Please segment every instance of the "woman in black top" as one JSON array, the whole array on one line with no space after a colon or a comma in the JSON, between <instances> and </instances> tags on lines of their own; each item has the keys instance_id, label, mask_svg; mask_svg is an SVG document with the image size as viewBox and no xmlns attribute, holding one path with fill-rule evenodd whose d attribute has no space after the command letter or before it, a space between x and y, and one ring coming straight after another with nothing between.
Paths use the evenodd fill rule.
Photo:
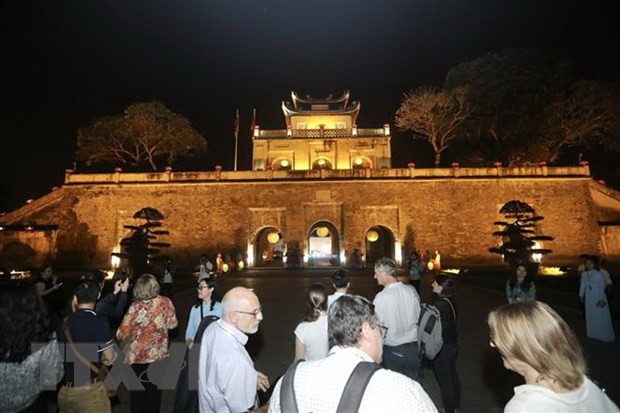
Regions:
<instances>
[{"instance_id":1,"label":"woman in black top","mask_svg":"<svg viewBox=\"0 0 620 413\"><path fill-rule=\"evenodd\" d=\"M453 279L443 274L439 274L435 278L432 284L432 291L439 298L432 304L439 309L441 318L443 346L441 350L433 361L433 368L439 385L441 390L444 408L445 413L454 413L456 409L460 409L460 398L461 388L456 368L456 364L458 353L456 319L456 311L454 299L455 291L455 283Z\"/></svg>"}]
</instances>

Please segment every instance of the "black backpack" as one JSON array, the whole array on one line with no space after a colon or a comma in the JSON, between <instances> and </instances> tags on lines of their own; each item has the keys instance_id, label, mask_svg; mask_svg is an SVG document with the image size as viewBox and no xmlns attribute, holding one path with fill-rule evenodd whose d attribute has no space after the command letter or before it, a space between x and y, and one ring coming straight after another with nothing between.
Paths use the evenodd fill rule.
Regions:
<instances>
[{"instance_id":1,"label":"black backpack","mask_svg":"<svg viewBox=\"0 0 620 413\"><path fill-rule=\"evenodd\" d=\"M373 374L383 367L373 362L360 362L351 373L341 396L336 413L354 413L358 412L364 392ZM298 413L298 408L295 394L294 383L294 376L298 364L305 360L298 360L290 366L283 377L280 392L280 411L288 413Z\"/></svg>"},{"instance_id":2,"label":"black backpack","mask_svg":"<svg viewBox=\"0 0 620 413\"><path fill-rule=\"evenodd\" d=\"M179 375L176 388L174 407L173 413L199 413L199 398L198 391L189 388L189 381L191 376L197 383L198 377L198 364L189 362L199 360L200 342L203 334L206 329L212 322L216 321L220 318L211 314L202 319L194 338L194 345L185 354L183 366Z\"/></svg>"}]
</instances>

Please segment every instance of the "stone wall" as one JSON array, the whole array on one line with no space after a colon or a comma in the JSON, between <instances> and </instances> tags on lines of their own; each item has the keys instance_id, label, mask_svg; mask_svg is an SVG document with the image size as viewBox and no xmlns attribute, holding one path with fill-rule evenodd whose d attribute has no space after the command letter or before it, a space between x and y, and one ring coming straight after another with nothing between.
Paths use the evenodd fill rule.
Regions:
<instances>
[{"instance_id":1,"label":"stone wall","mask_svg":"<svg viewBox=\"0 0 620 413\"><path fill-rule=\"evenodd\" d=\"M390 230L396 240L403 244L407 230L412 233L416 248L423 250L440 250L444 264L453 265L474 261L491 264L500 264L500 256L488 252L488 248L499 244L500 240L491 233L499 229L493 222L504 219L498 212L503 203L516 199L526 202L545 218L538 225L538 233L553 236L556 240L544 243L553 253L544 257L545 264L571 264L583 251L603 253L596 209L590 191L591 179L587 176L531 176L456 178L444 177L409 179L404 172L360 179L254 179L218 179L210 172L209 179L176 181L161 179L160 174L142 174L147 178L126 183L110 174L111 182L102 182L91 175L73 175L74 180L55 192L1 218L0 223L18 223L26 220L59 226L55 240L58 265L110 267L110 254L127 233L123 225L140 223L131 216L146 206L158 209L165 217L162 228L171 233L158 239L173 245L165 252L178 262L193 266L202 252L246 250L263 228L272 226L280 230L286 242L298 241L304 246L314 223L326 220L338 230L342 248L349 252L359 245L364 249L366 232L373 226L379 225ZM6 238L0 232L0 252L6 244Z\"/></svg>"}]
</instances>

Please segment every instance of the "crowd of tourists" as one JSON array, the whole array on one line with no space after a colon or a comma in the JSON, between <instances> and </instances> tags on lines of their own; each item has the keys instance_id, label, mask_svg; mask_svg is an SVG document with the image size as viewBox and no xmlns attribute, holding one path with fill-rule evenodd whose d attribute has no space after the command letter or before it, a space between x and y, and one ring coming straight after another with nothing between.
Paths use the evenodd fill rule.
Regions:
<instances>
[{"instance_id":1,"label":"crowd of tourists","mask_svg":"<svg viewBox=\"0 0 620 413\"><path fill-rule=\"evenodd\" d=\"M427 269L417 252L410 255L406 262L409 283L400 282L394 260L382 257L374 263L374 277L381 290L371 299L350 293L351 279L347 270L339 269L333 274L331 287L316 282L307 290L305 316L294 329L294 358L280 377L271 378L256 369L245 345L264 319L259 297L253 290L237 285L222 295L205 255L200 262L195 304L189 310L183 345L184 360L181 371L172 371L166 362L176 357L169 333L178 327L177 310L172 300L175 271L169 259L158 275L119 272L112 281L112 290L104 295L105 274L94 270L83 275L64 304L53 295L62 285L54 275L52 266L46 265L34 284L22 283L0 289L0 412L46 412L44 391L56 390L59 412L112 412L112 401L120 381L129 388L131 412L160 412L163 388L175 388L174 412L379 412L458 412L461 408L461 386L457 364L459 352L457 326L459 315L454 278L434 271L431 286L434 298L428 303L420 302L420 281ZM558 313L548 305L537 300L533 275L527 265L517 265L506 282L506 303L488 313L489 346L499 352L505 368L522 375L525 384L517 387L504 412L563 411L620 412L606 394L586 376L587 368L579 340ZM582 256L579 296L583 303L588 337L603 341L615 341L608 303L611 279L595 256ZM429 305L436 311L440 334L438 352L431 356L422 338L427 325L420 324L422 314ZM431 363L442 396L436 406L423 387L422 363Z\"/></svg>"}]
</instances>

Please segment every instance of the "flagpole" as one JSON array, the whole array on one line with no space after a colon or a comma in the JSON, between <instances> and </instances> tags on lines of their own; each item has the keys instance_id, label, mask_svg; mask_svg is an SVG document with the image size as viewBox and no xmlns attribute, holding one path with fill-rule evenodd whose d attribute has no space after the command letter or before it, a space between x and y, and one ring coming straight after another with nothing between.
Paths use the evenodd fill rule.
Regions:
<instances>
[{"instance_id":1,"label":"flagpole","mask_svg":"<svg viewBox=\"0 0 620 413\"><path fill-rule=\"evenodd\" d=\"M239 123L239 109L237 108L235 117L234 132L235 139L234 160L234 171L237 171L238 151L238 145Z\"/></svg>"}]
</instances>

